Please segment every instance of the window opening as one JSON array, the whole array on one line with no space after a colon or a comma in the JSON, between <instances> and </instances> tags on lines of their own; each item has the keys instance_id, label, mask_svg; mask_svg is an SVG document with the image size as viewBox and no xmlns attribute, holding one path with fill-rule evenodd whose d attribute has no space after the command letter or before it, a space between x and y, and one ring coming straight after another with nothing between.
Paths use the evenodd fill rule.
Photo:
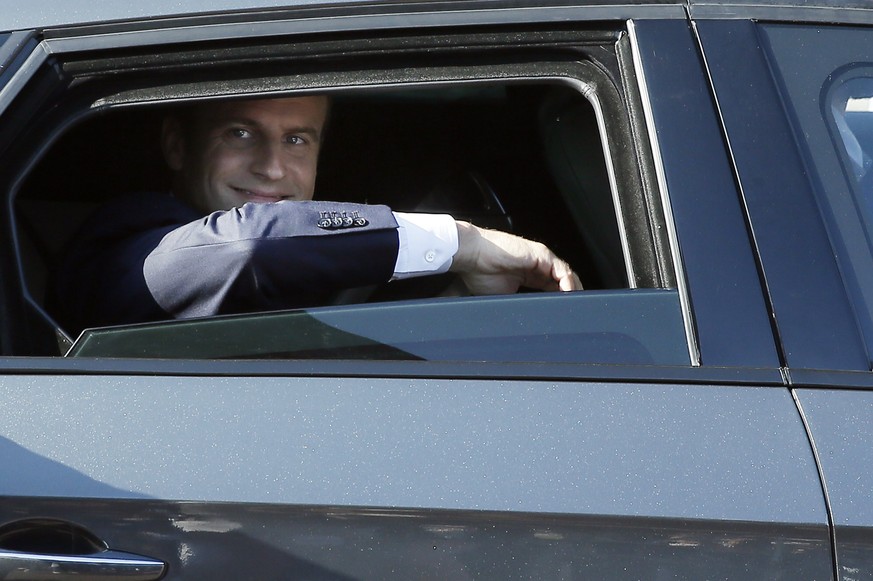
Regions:
<instances>
[{"instance_id":1,"label":"window opening","mask_svg":"<svg viewBox=\"0 0 873 581\"><path fill-rule=\"evenodd\" d=\"M545 242L574 266L589 290L584 296L543 298L534 293L518 297L452 298L452 282L435 277L398 282L356 292L301 315L238 315L212 328L237 329L251 321L325 321L344 317L394 325L408 324L418 336L404 339L359 335L368 349L337 349L329 356L330 344L257 351L260 356L401 358L630 363L683 365L689 363L676 291L628 292L627 250L618 229L615 184L610 178L608 150L619 146L602 137L599 104L579 92L575 79L532 79L443 81L419 86L333 90L330 126L319 167L316 199L385 204L398 211L445 212L485 227L500 229ZM58 138L18 190L15 201L17 233L28 298L51 319L57 315L51 298L52 273L83 220L95 207L123 191L166 191L169 182L156 144L162 117L175 105L147 104L129 96L114 103L112 97L100 100L100 110ZM199 326L196 320L145 325L93 331L70 353L82 356L159 356L138 337L159 337L165 346ZM177 350L198 357L252 357L247 349L235 353L228 334L216 349ZM482 333L482 313L515 320L517 331ZM362 333L356 324L335 323L336 337ZM619 142L626 128L620 119L606 119ZM459 328L454 332L436 329L449 320ZM364 301L369 306L352 308L341 305ZM580 325L572 325L572 313L578 313ZM135 352L119 346L137 343Z\"/></svg>"}]
</instances>

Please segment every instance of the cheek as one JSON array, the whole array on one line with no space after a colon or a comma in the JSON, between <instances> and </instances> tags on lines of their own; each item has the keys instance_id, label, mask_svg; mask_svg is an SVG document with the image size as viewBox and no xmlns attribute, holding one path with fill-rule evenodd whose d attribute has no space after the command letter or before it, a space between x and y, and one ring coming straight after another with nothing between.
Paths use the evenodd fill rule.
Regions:
<instances>
[{"instance_id":1,"label":"cheek","mask_svg":"<svg viewBox=\"0 0 873 581\"><path fill-rule=\"evenodd\" d=\"M203 169L202 174L205 179L219 178L233 175L246 167L246 157L243 152L224 149L222 148L217 148L209 152L204 156L202 165Z\"/></svg>"},{"instance_id":2,"label":"cheek","mask_svg":"<svg viewBox=\"0 0 873 581\"><path fill-rule=\"evenodd\" d=\"M290 191L294 192L300 199L312 199L315 189L317 160L313 160L298 158L289 166L287 174L287 183Z\"/></svg>"}]
</instances>

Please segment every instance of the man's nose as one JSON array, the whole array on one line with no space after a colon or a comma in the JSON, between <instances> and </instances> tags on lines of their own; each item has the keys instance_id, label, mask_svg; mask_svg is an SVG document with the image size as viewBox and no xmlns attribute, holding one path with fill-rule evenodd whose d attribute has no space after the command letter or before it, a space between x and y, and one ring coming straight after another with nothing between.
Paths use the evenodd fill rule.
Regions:
<instances>
[{"instance_id":1,"label":"man's nose","mask_svg":"<svg viewBox=\"0 0 873 581\"><path fill-rule=\"evenodd\" d=\"M285 169L282 149L281 144L267 143L263 143L258 149L252 163L252 172L266 179L275 181L281 179L285 176Z\"/></svg>"}]
</instances>

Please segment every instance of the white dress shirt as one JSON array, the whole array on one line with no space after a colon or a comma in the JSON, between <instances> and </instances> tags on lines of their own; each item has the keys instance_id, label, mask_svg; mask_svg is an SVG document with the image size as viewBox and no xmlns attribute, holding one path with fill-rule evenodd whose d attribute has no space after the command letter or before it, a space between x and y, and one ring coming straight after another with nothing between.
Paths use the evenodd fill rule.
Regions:
<instances>
[{"instance_id":1,"label":"white dress shirt","mask_svg":"<svg viewBox=\"0 0 873 581\"><path fill-rule=\"evenodd\" d=\"M400 244L393 279L402 279L448 272L459 246L457 224L450 215L438 214L424 214L393 212L399 227L398 231Z\"/></svg>"}]
</instances>

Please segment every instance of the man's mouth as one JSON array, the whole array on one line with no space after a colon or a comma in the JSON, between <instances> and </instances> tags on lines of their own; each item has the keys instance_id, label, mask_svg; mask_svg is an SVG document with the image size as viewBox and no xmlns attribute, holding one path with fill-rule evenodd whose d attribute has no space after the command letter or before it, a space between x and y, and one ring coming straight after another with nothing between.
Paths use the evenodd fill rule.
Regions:
<instances>
[{"instance_id":1,"label":"man's mouth","mask_svg":"<svg viewBox=\"0 0 873 581\"><path fill-rule=\"evenodd\" d=\"M233 190L239 194L245 197L248 201L256 203L270 203L288 199L292 199L292 196L280 192L278 193L254 190L250 190L242 188L232 187Z\"/></svg>"}]
</instances>

